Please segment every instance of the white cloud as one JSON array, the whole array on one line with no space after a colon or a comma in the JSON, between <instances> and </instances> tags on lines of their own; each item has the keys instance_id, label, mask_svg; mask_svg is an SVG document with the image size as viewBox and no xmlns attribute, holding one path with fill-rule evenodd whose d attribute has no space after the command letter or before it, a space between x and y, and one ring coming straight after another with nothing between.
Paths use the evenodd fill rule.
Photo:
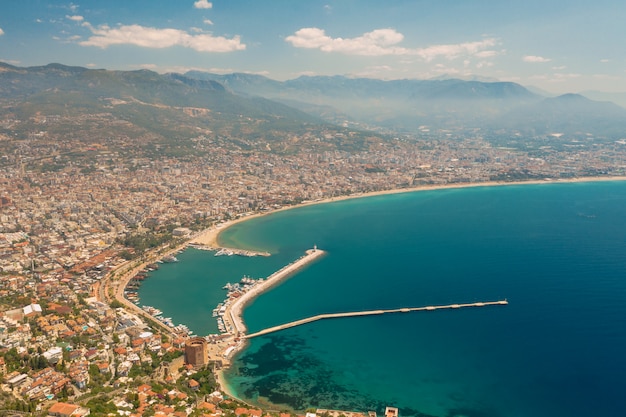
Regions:
<instances>
[{"instance_id":1,"label":"white cloud","mask_svg":"<svg viewBox=\"0 0 626 417\"><path fill-rule=\"evenodd\" d=\"M134 65L131 67L135 68L151 70L154 70L158 68L156 64L153 64L147 63L145 64Z\"/></svg>"},{"instance_id":2,"label":"white cloud","mask_svg":"<svg viewBox=\"0 0 626 417\"><path fill-rule=\"evenodd\" d=\"M4 35L5 32L1 29L3 28L0 28L0 36Z\"/></svg>"},{"instance_id":3,"label":"white cloud","mask_svg":"<svg viewBox=\"0 0 626 417\"><path fill-rule=\"evenodd\" d=\"M385 29L377 29L354 38L333 38L327 35L323 29L312 27L299 30L284 39L296 48L318 49L324 52L335 52L351 55L372 56L395 55L416 55L427 61L440 57L451 59L461 56L474 55L481 52L485 49L496 45L496 40L492 38L480 41L446 45L436 45L424 48L413 49L402 47L397 45L404 40L404 35L391 28Z\"/></svg>"},{"instance_id":4,"label":"white cloud","mask_svg":"<svg viewBox=\"0 0 626 417\"><path fill-rule=\"evenodd\" d=\"M17 60L4 59L1 57L0 56L0 61L8 64L16 66L21 64L21 61Z\"/></svg>"},{"instance_id":5,"label":"white cloud","mask_svg":"<svg viewBox=\"0 0 626 417\"><path fill-rule=\"evenodd\" d=\"M317 74L319 73L312 71L302 71L294 74L294 76L298 77L303 76L307 76L311 77L319 75Z\"/></svg>"},{"instance_id":6,"label":"white cloud","mask_svg":"<svg viewBox=\"0 0 626 417\"><path fill-rule=\"evenodd\" d=\"M376 56L393 54L398 55L405 54L407 49L393 46L403 40L404 36L393 29L379 29L366 33L361 36L352 39L332 38L326 35L323 29L315 28L302 28L293 35L287 37L286 41L299 48L318 49L325 52L337 52L356 55Z\"/></svg>"},{"instance_id":7,"label":"white cloud","mask_svg":"<svg viewBox=\"0 0 626 417\"><path fill-rule=\"evenodd\" d=\"M497 43L496 39L492 38L488 38L481 41L469 42L457 44L440 45L436 45L425 48L417 49L414 53L427 61L430 61L438 57L442 57L448 59L453 59L462 56L475 56L487 48L495 46Z\"/></svg>"},{"instance_id":8,"label":"white cloud","mask_svg":"<svg viewBox=\"0 0 626 417\"><path fill-rule=\"evenodd\" d=\"M549 62L552 60L551 59L538 56L531 55L527 55L522 58L524 62L535 63L544 63Z\"/></svg>"},{"instance_id":9,"label":"white cloud","mask_svg":"<svg viewBox=\"0 0 626 417\"><path fill-rule=\"evenodd\" d=\"M70 20L77 22L80 22L84 20L84 17L79 15L75 15L69 16L71 15L66 15L65 17Z\"/></svg>"},{"instance_id":10,"label":"white cloud","mask_svg":"<svg viewBox=\"0 0 626 417\"><path fill-rule=\"evenodd\" d=\"M592 77L597 79L604 80L613 80L617 81L621 79L621 77L613 75L605 74L593 74Z\"/></svg>"},{"instance_id":11,"label":"white cloud","mask_svg":"<svg viewBox=\"0 0 626 417\"><path fill-rule=\"evenodd\" d=\"M486 51L481 51L476 53L475 56L479 58L489 58L498 55L498 52L493 50L484 50Z\"/></svg>"},{"instance_id":12,"label":"white cloud","mask_svg":"<svg viewBox=\"0 0 626 417\"><path fill-rule=\"evenodd\" d=\"M568 79L581 77L581 74L575 73L555 73L553 76L557 79Z\"/></svg>"},{"instance_id":13,"label":"white cloud","mask_svg":"<svg viewBox=\"0 0 626 417\"><path fill-rule=\"evenodd\" d=\"M213 7L212 3L207 0L199 0L194 2L194 7L198 9L210 9Z\"/></svg>"},{"instance_id":14,"label":"white cloud","mask_svg":"<svg viewBox=\"0 0 626 417\"><path fill-rule=\"evenodd\" d=\"M609 59L601 59L600 62L603 63L607 63L612 61Z\"/></svg>"},{"instance_id":15,"label":"white cloud","mask_svg":"<svg viewBox=\"0 0 626 417\"><path fill-rule=\"evenodd\" d=\"M209 19L204 19L203 22L204 23L208 25L213 25L214 23Z\"/></svg>"},{"instance_id":16,"label":"white cloud","mask_svg":"<svg viewBox=\"0 0 626 417\"><path fill-rule=\"evenodd\" d=\"M558 66L552 67L553 70L560 71L566 69L567 67L563 65L564 66Z\"/></svg>"},{"instance_id":17,"label":"white cloud","mask_svg":"<svg viewBox=\"0 0 626 417\"><path fill-rule=\"evenodd\" d=\"M86 22L82 24L94 34L88 39L79 43L82 46L92 46L104 48L114 45L131 45L148 48L165 48L175 46L180 46L202 52L229 52L246 49L246 45L242 43L238 35L230 39L219 36L214 36L209 33L191 34L182 30L170 28L161 29L136 25L122 25L112 28L107 25L103 25L96 28Z\"/></svg>"}]
</instances>

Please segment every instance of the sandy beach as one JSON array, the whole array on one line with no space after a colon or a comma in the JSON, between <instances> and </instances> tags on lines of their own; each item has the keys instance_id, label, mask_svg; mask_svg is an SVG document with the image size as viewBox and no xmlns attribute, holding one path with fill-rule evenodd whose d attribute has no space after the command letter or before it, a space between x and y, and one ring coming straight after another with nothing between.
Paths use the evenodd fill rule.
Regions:
<instances>
[{"instance_id":1,"label":"sandy beach","mask_svg":"<svg viewBox=\"0 0 626 417\"><path fill-rule=\"evenodd\" d=\"M306 201L296 205L284 207L266 212L252 213L247 214L237 219L224 222L198 233L193 239L188 242L209 247L220 248L219 239L219 235L228 228L236 224L259 217L269 215L286 210L313 205L322 204L352 199L395 194L444 189L456 189L478 187L507 186L566 183L601 182L610 181L626 181L626 176L611 177L583 177L567 179L556 179L548 178L541 180L520 181L512 182L489 181L485 182L442 184L424 185L408 188L395 189L371 192L367 193L359 193L311 201Z\"/></svg>"}]
</instances>

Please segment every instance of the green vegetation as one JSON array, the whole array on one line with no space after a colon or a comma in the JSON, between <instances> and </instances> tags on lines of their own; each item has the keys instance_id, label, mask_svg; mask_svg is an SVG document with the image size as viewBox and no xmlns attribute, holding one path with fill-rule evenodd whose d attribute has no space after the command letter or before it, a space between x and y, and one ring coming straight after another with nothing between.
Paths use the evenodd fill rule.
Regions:
<instances>
[{"instance_id":1,"label":"green vegetation","mask_svg":"<svg viewBox=\"0 0 626 417\"><path fill-rule=\"evenodd\" d=\"M89 400L86 405L90 410L90 415L97 417L104 416L111 414L117 414L117 407L105 396L103 397L96 397Z\"/></svg>"},{"instance_id":2,"label":"green vegetation","mask_svg":"<svg viewBox=\"0 0 626 417\"><path fill-rule=\"evenodd\" d=\"M172 240L173 238L170 232L161 233L153 232L149 232L145 234L135 234L128 236L120 241L120 243L127 247L134 249L137 254L141 254L150 249L158 247Z\"/></svg>"}]
</instances>

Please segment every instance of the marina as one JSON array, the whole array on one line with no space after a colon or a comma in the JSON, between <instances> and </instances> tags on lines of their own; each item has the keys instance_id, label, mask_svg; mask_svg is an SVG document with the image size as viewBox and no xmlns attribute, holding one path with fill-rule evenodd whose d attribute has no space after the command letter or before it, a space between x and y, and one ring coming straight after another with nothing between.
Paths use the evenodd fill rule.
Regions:
<instances>
[{"instance_id":1,"label":"marina","mask_svg":"<svg viewBox=\"0 0 626 417\"><path fill-rule=\"evenodd\" d=\"M232 248L225 248L202 244L198 243L191 242L186 246L192 247L196 249L208 251L215 252L214 256L234 256L232 255L249 257L260 256L267 257L272 255L269 252L248 250Z\"/></svg>"},{"instance_id":2,"label":"marina","mask_svg":"<svg viewBox=\"0 0 626 417\"><path fill-rule=\"evenodd\" d=\"M227 329L234 332L237 336L243 335L247 329L243 321L242 314L246 305L259 295L280 282L302 268L323 256L326 253L314 246L314 248L307 250L305 255L269 276L264 280L259 282L254 285L246 292L235 300L229 307L224 315Z\"/></svg>"}]
</instances>

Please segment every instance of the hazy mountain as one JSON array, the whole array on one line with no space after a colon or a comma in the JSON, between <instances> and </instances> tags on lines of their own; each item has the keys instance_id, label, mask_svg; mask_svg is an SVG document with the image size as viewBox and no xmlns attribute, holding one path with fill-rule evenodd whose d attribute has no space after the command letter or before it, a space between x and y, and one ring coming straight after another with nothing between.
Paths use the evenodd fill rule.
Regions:
<instances>
[{"instance_id":1,"label":"hazy mountain","mask_svg":"<svg viewBox=\"0 0 626 417\"><path fill-rule=\"evenodd\" d=\"M626 109L626 92L615 92L613 93L597 91L592 91L588 90L580 93L582 95L593 100L606 101L610 101Z\"/></svg>"},{"instance_id":2,"label":"hazy mountain","mask_svg":"<svg viewBox=\"0 0 626 417\"><path fill-rule=\"evenodd\" d=\"M538 135L557 133L585 136L589 135L626 136L626 110L611 102L602 102L591 100L579 94L565 94L557 97L544 99L539 102L519 108L502 116L501 121L503 126Z\"/></svg>"},{"instance_id":3,"label":"hazy mountain","mask_svg":"<svg viewBox=\"0 0 626 417\"><path fill-rule=\"evenodd\" d=\"M235 93L250 96L260 96L285 103L334 122L344 118L399 131L414 132L421 126L450 129L454 128L511 129L532 134L545 134L555 130L566 132L613 136L626 134L624 127L625 114L614 104L589 100L577 95L567 95L549 98L551 94L538 90L534 92L516 83L475 80L463 80L444 76L429 80L383 80L334 76L305 76L281 82L257 75L243 74L218 75L199 72L185 74L193 78L218 81Z\"/></svg>"},{"instance_id":4,"label":"hazy mountain","mask_svg":"<svg viewBox=\"0 0 626 417\"><path fill-rule=\"evenodd\" d=\"M477 75L472 75L462 76L451 74L442 74L435 77L430 78L430 80L443 80L456 79L466 81L492 82L500 82L500 80L496 78Z\"/></svg>"},{"instance_id":5,"label":"hazy mountain","mask_svg":"<svg viewBox=\"0 0 626 417\"><path fill-rule=\"evenodd\" d=\"M234 94L217 81L193 79L179 74L162 75L148 70L124 71L95 70L54 64L37 67L22 68L0 63L0 115L11 115L28 122L21 125L26 131L37 115L50 115L75 117L101 115L111 122L99 123L100 133L105 134L107 128L135 136L149 134L169 139L178 137L185 138L196 135L200 132L210 132L231 136L242 136L270 139L288 136L288 132L301 132L316 126L326 128L332 125L298 109L258 96L250 97Z\"/></svg>"},{"instance_id":6,"label":"hazy mountain","mask_svg":"<svg viewBox=\"0 0 626 417\"><path fill-rule=\"evenodd\" d=\"M467 122L482 123L485 118L512 107L541 98L517 84L506 82L495 82L467 81L456 79L432 80L393 80L389 81L361 78L349 78L342 76L305 76L281 82L257 75L241 74L220 75L190 71L186 76L199 79L218 81L234 92L245 95L259 95L273 100L303 103L319 106L329 106L336 109L336 114L344 114L349 118L363 122L400 130L412 130L423 124L445 127Z\"/></svg>"},{"instance_id":7,"label":"hazy mountain","mask_svg":"<svg viewBox=\"0 0 626 417\"><path fill-rule=\"evenodd\" d=\"M57 101L59 96L75 96L71 103L100 107L102 100L109 101L113 99L173 107L200 107L228 114L244 114L255 117L272 116L288 117L292 119L311 122L313 118L292 108L261 98L246 98L230 93L217 81L192 79L178 74L161 75L148 70L124 71L93 70L77 67L70 67L57 64L52 64L41 67L19 68L0 63L0 92L3 97L52 104ZM79 96L83 101L78 101Z\"/></svg>"},{"instance_id":8,"label":"hazy mountain","mask_svg":"<svg viewBox=\"0 0 626 417\"><path fill-rule=\"evenodd\" d=\"M53 64L39 67L22 68L0 63L0 90L1 112L28 119L38 114L73 115L106 113L145 132L151 132L166 137L190 136L204 130L226 135L245 135L252 137L288 136L285 132L299 132L314 126L329 128L321 119L337 125L360 123L363 128L379 127L400 132L414 133L426 125L434 135L441 129L478 129L499 131L503 129L533 135L555 133L587 134L610 137L626 135L626 110L612 103L595 101L573 94L550 98L542 97L515 83L471 81L455 79L433 80L382 80L336 76L304 76L283 82L252 74L234 74L222 75L195 72L161 75L151 71L119 71L97 70Z\"/></svg>"},{"instance_id":9,"label":"hazy mountain","mask_svg":"<svg viewBox=\"0 0 626 417\"><path fill-rule=\"evenodd\" d=\"M526 85L525 88L527 89L531 92L537 95L545 97L555 97L559 95L560 94L555 94L546 90L539 88L540 87Z\"/></svg>"}]
</instances>

